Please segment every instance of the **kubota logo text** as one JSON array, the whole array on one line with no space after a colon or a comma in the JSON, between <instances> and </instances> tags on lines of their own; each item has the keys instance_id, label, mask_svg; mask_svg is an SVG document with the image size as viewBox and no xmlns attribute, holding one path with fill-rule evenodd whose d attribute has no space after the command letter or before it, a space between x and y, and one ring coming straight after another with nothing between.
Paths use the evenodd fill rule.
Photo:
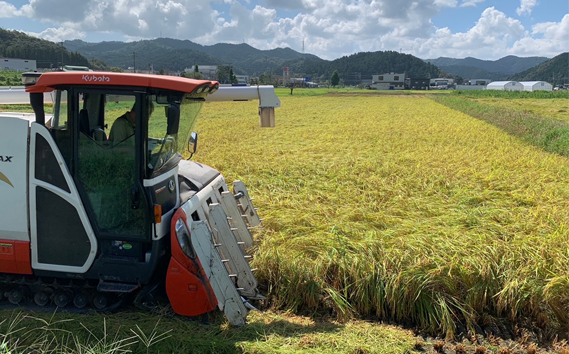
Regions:
<instances>
[{"instance_id":1,"label":"kubota logo text","mask_svg":"<svg viewBox=\"0 0 569 354\"><path fill-rule=\"evenodd\" d=\"M103 75L94 75L96 74L91 75L85 74L87 75L83 75L82 78L84 81L91 82L110 82L110 77Z\"/></svg>"}]
</instances>

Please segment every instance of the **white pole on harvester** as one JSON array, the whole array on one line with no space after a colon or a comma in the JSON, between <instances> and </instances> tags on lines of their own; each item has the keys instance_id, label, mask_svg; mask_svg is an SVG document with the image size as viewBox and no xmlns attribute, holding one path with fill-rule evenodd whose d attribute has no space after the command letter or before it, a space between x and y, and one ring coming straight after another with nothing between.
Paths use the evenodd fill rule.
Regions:
<instances>
[{"instance_id":1,"label":"white pole on harvester","mask_svg":"<svg viewBox=\"0 0 569 354\"><path fill-rule=\"evenodd\" d=\"M259 100L259 111L260 127L275 127L275 108L280 107L281 103L274 91L274 87L269 85L259 85L257 86L220 86L216 92L207 96L206 101L214 102L217 101L240 101Z\"/></svg>"}]
</instances>

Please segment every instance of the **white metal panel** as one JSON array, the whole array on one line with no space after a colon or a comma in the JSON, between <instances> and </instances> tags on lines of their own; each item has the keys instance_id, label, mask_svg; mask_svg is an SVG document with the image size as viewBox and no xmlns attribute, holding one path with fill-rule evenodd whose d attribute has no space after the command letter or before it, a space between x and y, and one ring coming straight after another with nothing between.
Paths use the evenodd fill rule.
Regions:
<instances>
[{"instance_id":1,"label":"white metal panel","mask_svg":"<svg viewBox=\"0 0 569 354\"><path fill-rule=\"evenodd\" d=\"M170 230L170 225L171 219L173 215L179 206L179 198L177 198L175 207L171 210L162 216L162 221L155 225L155 231L154 229L153 239L156 240L160 239L169 234ZM174 176L175 180L175 184L177 189L179 188L178 173L179 169L177 165L176 167L169 171L159 176L152 179L147 179L143 181L143 186L147 188L154 186Z\"/></svg>"},{"instance_id":2,"label":"white metal panel","mask_svg":"<svg viewBox=\"0 0 569 354\"><path fill-rule=\"evenodd\" d=\"M224 311L224 314L232 325L239 326L245 324L245 318L247 317L248 311L244 305L242 299L231 280L223 264L219 255L213 246L211 233L204 221L193 221L190 225L191 241L199 259L205 274L206 275L218 301L218 308Z\"/></svg>"},{"instance_id":3,"label":"white metal panel","mask_svg":"<svg viewBox=\"0 0 569 354\"><path fill-rule=\"evenodd\" d=\"M8 240L29 241L28 224L27 183L28 145L29 123L27 119L2 117L0 120L0 202L0 239Z\"/></svg>"},{"instance_id":4,"label":"white metal panel","mask_svg":"<svg viewBox=\"0 0 569 354\"><path fill-rule=\"evenodd\" d=\"M220 201L223 207L223 209L228 216L230 220L231 225L234 229L234 233L237 241L243 243L243 249L246 250L253 246L253 239L251 234L246 223L242 216L234 196L230 191L226 191L221 193L221 197Z\"/></svg>"},{"instance_id":5,"label":"white metal panel","mask_svg":"<svg viewBox=\"0 0 569 354\"><path fill-rule=\"evenodd\" d=\"M220 204L215 203L210 205L210 223L214 237L217 242L221 256L225 258L225 265L230 273L234 275L237 283L238 291L241 295L248 297L254 297L258 294L257 287L257 280L253 274L248 262L244 257L244 254L235 237L228 222L227 216Z\"/></svg>"},{"instance_id":6,"label":"white metal panel","mask_svg":"<svg viewBox=\"0 0 569 354\"><path fill-rule=\"evenodd\" d=\"M207 96L206 101L228 101L259 100L259 107L271 107L275 108L280 107L281 103L274 91L274 87L269 85L264 85L260 86L243 86L221 87L214 93Z\"/></svg>"}]
</instances>

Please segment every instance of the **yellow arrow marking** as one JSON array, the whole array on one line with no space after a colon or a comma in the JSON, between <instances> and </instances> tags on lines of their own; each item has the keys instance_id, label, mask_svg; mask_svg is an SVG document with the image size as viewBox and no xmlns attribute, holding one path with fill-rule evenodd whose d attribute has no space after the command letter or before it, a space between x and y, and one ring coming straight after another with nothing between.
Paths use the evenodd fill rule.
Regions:
<instances>
[{"instance_id":1,"label":"yellow arrow marking","mask_svg":"<svg viewBox=\"0 0 569 354\"><path fill-rule=\"evenodd\" d=\"M10 180L1 172L0 173L0 181L6 182L8 184L13 187L14 187Z\"/></svg>"}]
</instances>

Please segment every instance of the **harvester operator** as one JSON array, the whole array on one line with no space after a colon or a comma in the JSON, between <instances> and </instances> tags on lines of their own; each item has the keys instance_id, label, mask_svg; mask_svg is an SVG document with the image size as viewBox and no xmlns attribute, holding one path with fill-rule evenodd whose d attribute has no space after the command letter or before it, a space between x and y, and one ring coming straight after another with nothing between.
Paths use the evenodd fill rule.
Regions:
<instances>
[{"instance_id":1,"label":"harvester operator","mask_svg":"<svg viewBox=\"0 0 569 354\"><path fill-rule=\"evenodd\" d=\"M134 131L136 124L136 113L135 109L136 103L135 104L130 111L117 118L113 124L109 135L109 139L113 144L117 144L121 142L134 135ZM154 108L152 102L149 102L148 111L148 119L153 112Z\"/></svg>"}]
</instances>

